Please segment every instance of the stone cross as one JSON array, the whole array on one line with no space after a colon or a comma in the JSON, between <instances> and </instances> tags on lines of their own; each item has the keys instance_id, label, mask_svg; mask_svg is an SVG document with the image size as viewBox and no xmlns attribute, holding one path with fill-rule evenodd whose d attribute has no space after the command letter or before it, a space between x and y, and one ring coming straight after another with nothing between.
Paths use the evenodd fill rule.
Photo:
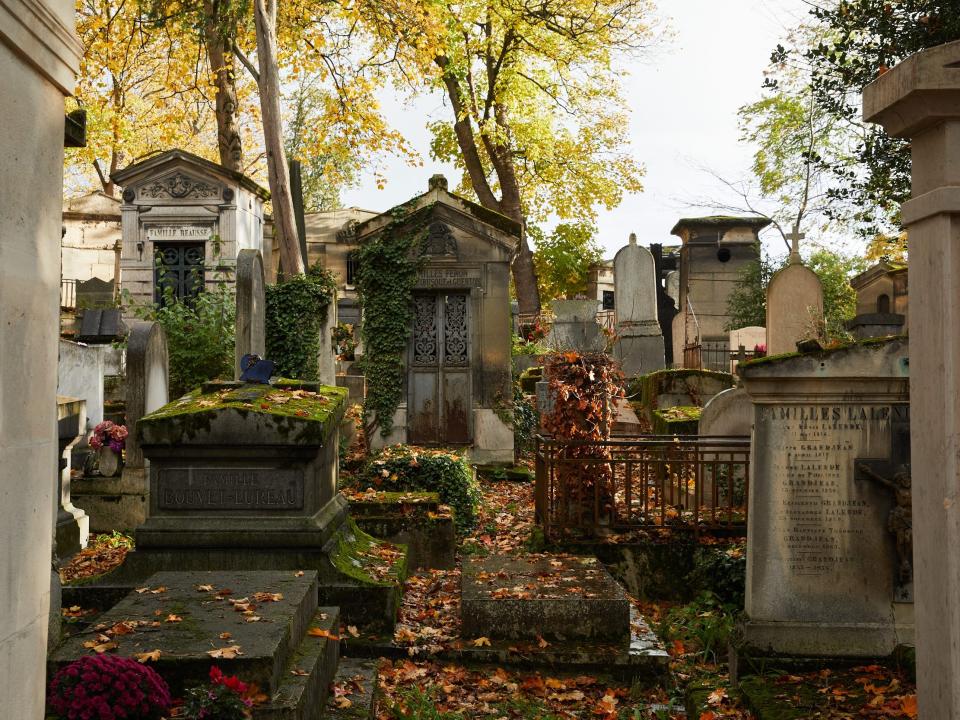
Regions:
<instances>
[{"instance_id":1,"label":"stone cross","mask_svg":"<svg viewBox=\"0 0 960 720\"><path fill-rule=\"evenodd\" d=\"M956 239L960 230L960 197L957 179L960 163L960 42L952 42L912 55L865 87L863 94L863 119L881 124L889 135L910 140L912 163L912 198L902 205L902 222L910 237L910 323L912 424L911 429L912 468L918 481L913 490L914 516L923 519L914 526L914 587L918 681L919 717L941 720L960 720L960 575L960 504L957 497L958 458L960 454L960 394L952 391L960 381L960 365L955 354L959 331L952 320L960 311L960 266L956 252Z\"/></svg>"},{"instance_id":2,"label":"stone cross","mask_svg":"<svg viewBox=\"0 0 960 720\"><path fill-rule=\"evenodd\" d=\"M795 222L792 232L786 235L786 239L791 240L791 251L789 261L790 264L801 264L802 261L799 250L799 241L805 239L805 233L801 233L799 230L799 224Z\"/></svg>"}]
</instances>

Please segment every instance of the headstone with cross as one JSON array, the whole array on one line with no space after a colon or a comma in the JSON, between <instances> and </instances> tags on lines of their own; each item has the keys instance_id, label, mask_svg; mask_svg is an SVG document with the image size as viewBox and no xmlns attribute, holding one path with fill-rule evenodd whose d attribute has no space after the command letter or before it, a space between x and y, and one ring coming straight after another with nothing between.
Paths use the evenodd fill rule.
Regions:
<instances>
[{"instance_id":1,"label":"headstone with cross","mask_svg":"<svg viewBox=\"0 0 960 720\"><path fill-rule=\"evenodd\" d=\"M789 264L773 276L767 289L766 322L768 355L797 352L797 343L807 339L819 338L822 332L823 316L823 288L818 276L803 264L799 252L799 243L806 235L799 231L799 226L795 225L792 233L786 235L792 244Z\"/></svg>"}]
</instances>

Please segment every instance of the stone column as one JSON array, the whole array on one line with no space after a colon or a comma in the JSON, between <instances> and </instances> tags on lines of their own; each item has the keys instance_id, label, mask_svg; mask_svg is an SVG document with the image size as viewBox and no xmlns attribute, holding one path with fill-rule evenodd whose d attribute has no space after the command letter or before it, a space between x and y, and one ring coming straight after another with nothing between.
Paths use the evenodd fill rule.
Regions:
<instances>
[{"instance_id":1,"label":"stone column","mask_svg":"<svg viewBox=\"0 0 960 720\"><path fill-rule=\"evenodd\" d=\"M51 588L54 486L50 473L58 452L56 402L58 350L60 259L64 130L64 96L71 94L82 50L73 32L75 5L68 0L0 2L0 102L6 115L0 141L0 177L4 178L3 200L0 204L0 345L7 355L0 369L0 592L0 715L26 720L40 720L44 717L45 667Z\"/></svg>"},{"instance_id":2,"label":"stone column","mask_svg":"<svg viewBox=\"0 0 960 720\"><path fill-rule=\"evenodd\" d=\"M916 620L919 717L941 720L960 719L960 481L960 245L960 42L949 43L912 56L864 88L864 119L881 124L889 134L912 140L912 198L902 206L902 221L910 237L910 298L911 371L913 510L920 522L914 522L914 591Z\"/></svg>"}]
</instances>

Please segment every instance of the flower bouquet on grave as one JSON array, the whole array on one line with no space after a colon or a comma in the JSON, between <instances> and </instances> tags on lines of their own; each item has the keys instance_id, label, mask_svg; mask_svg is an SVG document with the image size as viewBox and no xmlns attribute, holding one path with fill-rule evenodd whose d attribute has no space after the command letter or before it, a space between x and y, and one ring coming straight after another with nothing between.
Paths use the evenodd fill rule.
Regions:
<instances>
[{"instance_id":1,"label":"flower bouquet on grave","mask_svg":"<svg viewBox=\"0 0 960 720\"><path fill-rule=\"evenodd\" d=\"M160 720L171 706L171 698L167 684L154 670L131 658L104 654L83 657L58 671L48 685L47 706L54 717L82 720L114 720L120 718L137 718L141 720Z\"/></svg>"},{"instance_id":2,"label":"flower bouquet on grave","mask_svg":"<svg viewBox=\"0 0 960 720\"><path fill-rule=\"evenodd\" d=\"M211 666L209 673L210 682L187 690L183 704L177 711L175 717L187 720L243 720L251 717L253 707L267 699L259 690L255 684L248 684L241 681L235 676L226 676L217 666Z\"/></svg>"},{"instance_id":3,"label":"flower bouquet on grave","mask_svg":"<svg viewBox=\"0 0 960 720\"><path fill-rule=\"evenodd\" d=\"M115 476L119 468L128 432L126 426L117 424L111 421L103 421L95 427L89 440L89 446L98 451L99 469L101 475L108 477Z\"/></svg>"},{"instance_id":4,"label":"flower bouquet on grave","mask_svg":"<svg viewBox=\"0 0 960 720\"><path fill-rule=\"evenodd\" d=\"M765 344L756 344L753 350L753 359L765 357L767 353Z\"/></svg>"}]
</instances>

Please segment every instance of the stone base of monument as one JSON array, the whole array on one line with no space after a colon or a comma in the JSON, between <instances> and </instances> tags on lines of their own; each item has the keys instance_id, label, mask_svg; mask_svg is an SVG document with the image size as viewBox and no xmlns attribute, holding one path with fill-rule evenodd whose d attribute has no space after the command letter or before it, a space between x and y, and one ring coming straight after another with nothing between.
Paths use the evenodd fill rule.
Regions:
<instances>
[{"instance_id":1,"label":"stone base of monument","mask_svg":"<svg viewBox=\"0 0 960 720\"><path fill-rule=\"evenodd\" d=\"M107 533L117 530L132 530L146 521L149 499L147 474L144 468L124 467L121 477L87 476L74 481L72 494L75 504L84 510L90 519L90 530L99 533Z\"/></svg>"},{"instance_id":2,"label":"stone base of monument","mask_svg":"<svg viewBox=\"0 0 960 720\"><path fill-rule=\"evenodd\" d=\"M451 569L455 567L455 551L457 544L452 516L448 510L440 505L439 496L435 493L415 493L379 492L371 490L364 493L356 493L349 498L351 515L362 530L375 537L406 546L407 550L407 562L410 569Z\"/></svg>"},{"instance_id":3,"label":"stone base of monument","mask_svg":"<svg viewBox=\"0 0 960 720\"><path fill-rule=\"evenodd\" d=\"M235 527L212 528L208 525L188 530L178 523L169 528L153 517L135 533L136 549L128 553L123 565L96 582L104 588L139 585L154 573L173 570L194 571L265 571L270 570L313 571L319 574L319 600L325 604L341 606L345 622L368 627L392 627L399 607L402 583L408 573L406 548L379 540L360 530L348 515L348 504L342 496L336 496L312 522L291 523L282 529L248 518Z\"/></svg>"},{"instance_id":4,"label":"stone base of monument","mask_svg":"<svg viewBox=\"0 0 960 720\"><path fill-rule=\"evenodd\" d=\"M212 664L247 683L256 683L270 700L254 709L254 719L305 720L319 718L339 661L339 613L336 607L318 607L316 573L276 572L160 572L100 617L94 633L82 633L67 639L48 657L49 673L93 652L91 644L108 644L112 653L135 658L145 653L156 653L150 664L169 684L174 697L182 696L184 689L207 682Z\"/></svg>"},{"instance_id":5,"label":"stone base of monument","mask_svg":"<svg viewBox=\"0 0 960 720\"><path fill-rule=\"evenodd\" d=\"M621 363L624 375L629 378L663 369L665 365L665 352L664 339L658 324L654 322L648 326L633 326L624 329L618 328L618 332L622 333L615 344L614 355Z\"/></svg>"}]
</instances>

